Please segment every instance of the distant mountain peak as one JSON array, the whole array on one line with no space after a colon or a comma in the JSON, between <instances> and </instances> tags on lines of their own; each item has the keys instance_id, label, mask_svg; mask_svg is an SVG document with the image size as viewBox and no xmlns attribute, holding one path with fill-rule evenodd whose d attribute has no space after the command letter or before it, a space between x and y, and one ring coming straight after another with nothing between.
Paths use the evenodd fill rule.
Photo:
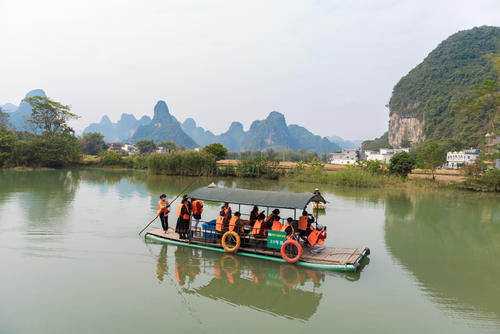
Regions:
<instances>
[{"instance_id":1,"label":"distant mountain peak","mask_svg":"<svg viewBox=\"0 0 500 334\"><path fill-rule=\"evenodd\" d=\"M241 122L235 121L233 122L232 122L229 128L228 132L237 131L243 131L243 124Z\"/></svg>"},{"instance_id":2,"label":"distant mountain peak","mask_svg":"<svg viewBox=\"0 0 500 334\"><path fill-rule=\"evenodd\" d=\"M27 98L37 96L43 97L47 97L45 91L41 89L35 89L28 92L25 97Z\"/></svg>"},{"instance_id":3,"label":"distant mountain peak","mask_svg":"<svg viewBox=\"0 0 500 334\"><path fill-rule=\"evenodd\" d=\"M100 122L102 124L110 124L112 123L108 116L107 115L103 115Z\"/></svg>"}]
</instances>

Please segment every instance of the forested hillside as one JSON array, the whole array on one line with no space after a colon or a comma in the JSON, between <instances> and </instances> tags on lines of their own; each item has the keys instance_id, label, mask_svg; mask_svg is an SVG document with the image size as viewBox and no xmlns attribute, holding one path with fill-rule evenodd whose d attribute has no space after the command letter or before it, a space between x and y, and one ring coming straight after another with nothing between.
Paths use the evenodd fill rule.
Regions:
<instances>
[{"instance_id":1,"label":"forested hillside","mask_svg":"<svg viewBox=\"0 0 500 334\"><path fill-rule=\"evenodd\" d=\"M478 146L483 140L486 133L490 131L494 123L498 121L498 99L487 98L498 94L499 71L494 64L500 55L500 27L482 27L458 32L439 44L427 57L396 84L389 104L390 110L389 141L390 145L399 146L404 140L415 144L424 140L433 140L449 143L456 147Z\"/></svg>"}]
</instances>

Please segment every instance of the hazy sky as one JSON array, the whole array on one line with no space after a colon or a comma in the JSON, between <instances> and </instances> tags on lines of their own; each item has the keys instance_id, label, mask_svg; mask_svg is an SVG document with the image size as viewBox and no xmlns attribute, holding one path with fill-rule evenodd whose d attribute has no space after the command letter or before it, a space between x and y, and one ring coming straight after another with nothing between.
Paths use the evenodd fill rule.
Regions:
<instances>
[{"instance_id":1,"label":"hazy sky","mask_svg":"<svg viewBox=\"0 0 500 334\"><path fill-rule=\"evenodd\" d=\"M0 0L0 104L11 102L17 104L30 89L43 88L49 96L73 107L73 111L83 117L73 124L78 131L107 114L115 122L123 112L138 116L151 115L157 99L165 99L172 113L180 121L193 116L199 125L218 133L225 131L232 121L241 121L247 130L253 119L264 119L272 109L284 113L289 124L299 124L320 135L338 135L350 139L365 139L381 135L387 129L388 111L385 107L398 80L422 60L440 42L457 31L483 25L500 25L500 0L441 1L437 0L317 1L230 0L226 1L140 1Z\"/></svg>"}]
</instances>

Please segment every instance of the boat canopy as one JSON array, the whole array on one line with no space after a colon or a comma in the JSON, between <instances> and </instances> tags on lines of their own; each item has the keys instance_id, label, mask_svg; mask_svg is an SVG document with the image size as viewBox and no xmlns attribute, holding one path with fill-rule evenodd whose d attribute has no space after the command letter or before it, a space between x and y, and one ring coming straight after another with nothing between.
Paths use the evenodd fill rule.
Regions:
<instances>
[{"instance_id":1,"label":"boat canopy","mask_svg":"<svg viewBox=\"0 0 500 334\"><path fill-rule=\"evenodd\" d=\"M189 198L217 202L224 202L247 205L254 205L274 208L295 209L299 209L304 210L310 202L319 202L326 203L325 199L319 194L296 193L271 191L251 190L232 188L202 187L195 190L189 194Z\"/></svg>"}]
</instances>

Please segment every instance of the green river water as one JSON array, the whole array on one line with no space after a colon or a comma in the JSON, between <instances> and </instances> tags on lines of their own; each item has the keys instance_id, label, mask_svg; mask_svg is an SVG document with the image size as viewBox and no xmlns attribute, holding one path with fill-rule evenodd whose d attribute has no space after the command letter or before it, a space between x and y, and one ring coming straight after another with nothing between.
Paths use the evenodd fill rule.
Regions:
<instances>
[{"instance_id":1,"label":"green river water","mask_svg":"<svg viewBox=\"0 0 500 334\"><path fill-rule=\"evenodd\" d=\"M0 333L285 333L325 332L365 333L500 333L500 199L498 195L343 189L322 186L322 193L328 201L326 214L319 217L321 223L328 226L327 246L350 247L369 247L372 252L360 274L351 274L314 270L267 261L184 247L147 242L136 234L155 214L159 194L166 193L170 199L190 182L190 178L149 176L145 173L87 170L34 171L0 171ZM230 187L300 192L308 192L317 185L242 179L211 179L199 178L193 188L215 181ZM205 220L215 217L217 206L206 204L204 214ZM172 217L169 225L176 225Z\"/></svg>"}]
</instances>

